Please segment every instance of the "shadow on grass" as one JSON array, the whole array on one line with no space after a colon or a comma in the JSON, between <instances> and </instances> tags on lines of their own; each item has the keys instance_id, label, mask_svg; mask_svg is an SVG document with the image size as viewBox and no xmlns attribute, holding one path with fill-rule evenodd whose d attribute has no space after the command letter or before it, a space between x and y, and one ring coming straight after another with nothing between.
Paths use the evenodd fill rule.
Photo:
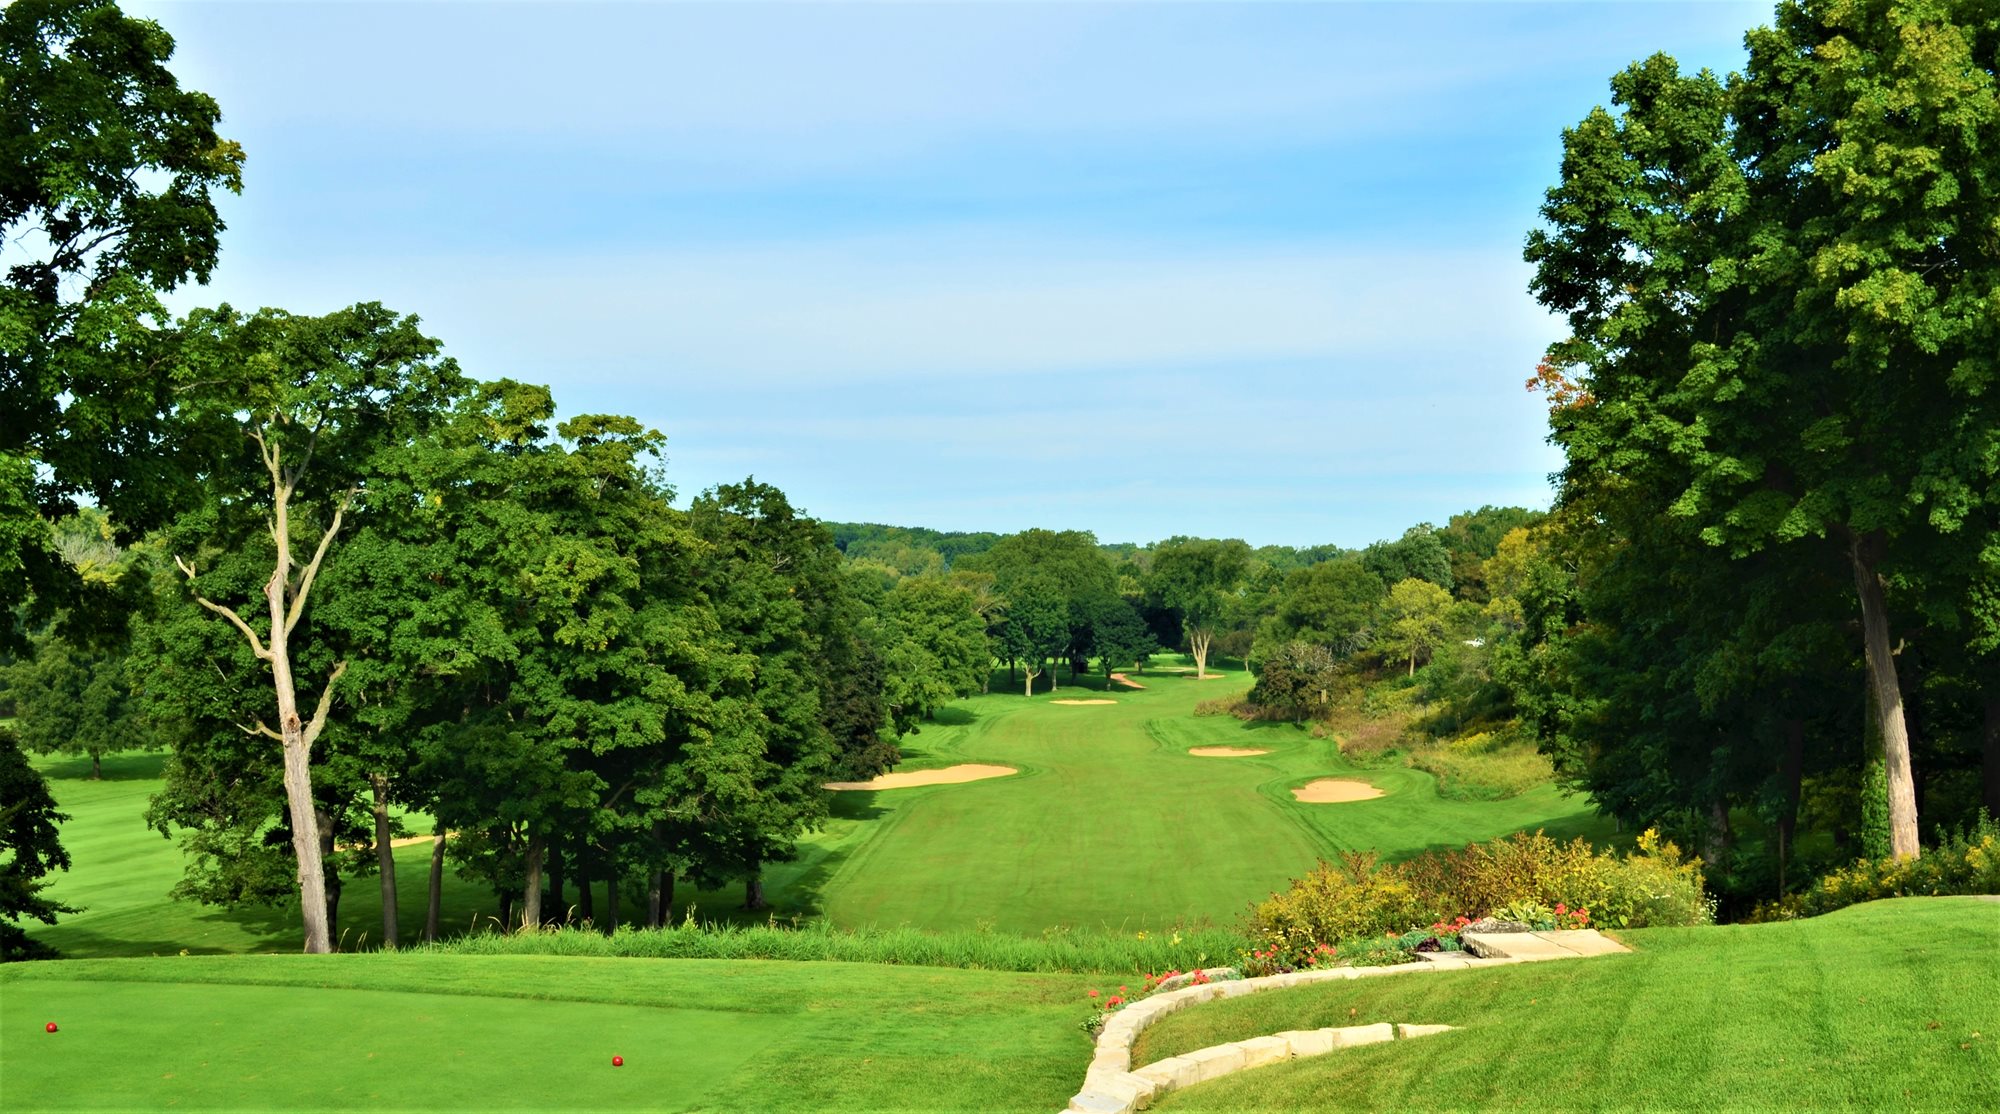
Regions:
<instances>
[{"instance_id":1,"label":"shadow on grass","mask_svg":"<svg viewBox=\"0 0 2000 1114\"><path fill-rule=\"evenodd\" d=\"M101 781L157 780L161 778L168 755L163 751L149 752L125 752L103 756ZM92 766L88 756L67 756L60 759L36 764L48 780L92 781Z\"/></svg>"}]
</instances>

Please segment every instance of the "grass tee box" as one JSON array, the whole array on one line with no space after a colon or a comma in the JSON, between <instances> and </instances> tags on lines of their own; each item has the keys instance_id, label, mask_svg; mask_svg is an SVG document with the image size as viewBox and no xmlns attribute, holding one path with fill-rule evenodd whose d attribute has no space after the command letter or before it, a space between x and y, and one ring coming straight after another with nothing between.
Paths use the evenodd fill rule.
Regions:
<instances>
[{"instance_id":1,"label":"grass tee box","mask_svg":"<svg viewBox=\"0 0 2000 1114\"><path fill-rule=\"evenodd\" d=\"M1054 1110L1089 1053L1075 1025L1087 980L1079 976L1011 974L856 964L372 954L360 956L188 957L16 964L0 973L0 1105L11 1111L168 1109L265 1110Z\"/></svg>"}]
</instances>

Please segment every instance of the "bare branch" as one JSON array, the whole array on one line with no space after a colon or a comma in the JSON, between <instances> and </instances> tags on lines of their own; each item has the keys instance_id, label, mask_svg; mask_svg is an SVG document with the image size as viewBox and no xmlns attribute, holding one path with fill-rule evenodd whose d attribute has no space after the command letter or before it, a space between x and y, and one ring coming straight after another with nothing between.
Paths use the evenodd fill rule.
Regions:
<instances>
[{"instance_id":1,"label":"bare branch","mask_svg":"<svg viewBox=\"0 0 2000 1114\"><path fill-rule=\"evenodd\" d=\"M348 668L348 662L342 661L335 666L323 688L312 719L303 732L303 744L310 747L323 729L329 714L334 692L335 684Z\"/></svg>"},{"instance_id":2,"label":"bare branch","mask_svg":"<svg viewBox=\"0 0 2000 1114\"><path fill-rule=\"evenodd\" d=\"M353 498L354 492L351 488L342 498L335 511L332 521L320 540L311 560L303 572L290 604L285 623L285 631L287 635L294 629L300 618L310 590L330 545L342 524L344 513Z\"/></svg>"},{"instance_id":3,"label":"bare branch","mask_svg":"<svg viewBox=\"0 0 2000 1114\"><path fill-rule=\"evenodd\" d=\"M239 723L235 724L238 729L247 735L253 736L262 735L282 742L283 738L282 734L270 728L259 719L253 726Z\"/></svg>"},{"instance_id":4,"label":"bare branch","mask_svg":"<svg viewBox=\"0 0 2000 1114\"><path fill-rule=\"evenodd\" d=\"M247 638L257 658L268 661L272 659L272 654L261 642L253 629L231 608L215 603L197 592L193 597L198 604L230 621ZM176 554L174 561L192 583L197 570L188 562Z\"/></svg>"}]
</instances>

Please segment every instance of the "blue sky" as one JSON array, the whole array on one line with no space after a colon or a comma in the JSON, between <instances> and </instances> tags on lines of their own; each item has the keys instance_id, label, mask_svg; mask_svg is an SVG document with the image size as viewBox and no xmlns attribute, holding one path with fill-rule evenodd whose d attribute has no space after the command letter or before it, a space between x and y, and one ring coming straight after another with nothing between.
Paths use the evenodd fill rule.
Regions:
<instances>
[{"instance_id":1,"label":"blue sky","mask_svg":"<svg viewBox=\"0 0 2000 1114\"><path fill-rule=\"evenodd\" d=\"M1082 528L1113 542L1197 533L1266 543L1359 545L1485 502L1546 505L1557 456L1543 441L1542 407L1521 385L1558 327L1529 297L1519 247L1558 168L1560 130L1603 101L1612 72L1657 50L1718 71L1740 66L1742 31L1771 17L1767 2L1548 4L560 4L130 4L174 33L182 81L215 95L249 160L214 283L178 299L318 312L366 299L418 314L473 375L551 383L565 412L629 412L668 434L668 474L683 494L754 473L818 517L963 529Z\"/></svg>"}]
</instances>

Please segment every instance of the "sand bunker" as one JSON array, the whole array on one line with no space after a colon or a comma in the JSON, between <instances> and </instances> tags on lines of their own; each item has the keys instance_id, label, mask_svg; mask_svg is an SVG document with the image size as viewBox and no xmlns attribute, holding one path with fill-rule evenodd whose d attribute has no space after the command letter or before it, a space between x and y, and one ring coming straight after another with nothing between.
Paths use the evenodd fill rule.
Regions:
<instances>
[{"instance_id":1,"label":"sand bunker","mask_svg":"<svg viewBox=\"0 0 2000 1114\"><path fill-rule=\"evenodd\" d=\"M1357 801L1384 796L1383 791L1365 782L1339 779L1320 779L1292 790L1294 797L1303 803L1337 803Z\"/></svg>"},{"instance_id":2,"label":"sand bunker","mask_svg":"<svg viewBox=\"0 0 2000 1114\"><path fill-rule=\"evenodd\" d=\"M956 784L1011 775L1019 772L1014 768L997 765L963 764L942 769L884 774L866 782L841 782L827 783L824 787L830 790L883 790L945 784Z\"/></svg>"},{"instance_id":3,"label":"sand bunker","mask_svg":"<svg viewBox=\"0 0 2000 1114\"><path fill-rule=\"evenodd\" d=\"M1076 706L1091 705L1115 705L1117 701L1109 699L1058 699L1050 702L1054 704Z\"/></svg>"},{"instance_id":4,"label":"sand bunker","mask_svg":"<svg viewBox=\"0 0 2000 1114\"><path fill-rule=\"evenodd\" d=\"M1195 756L1214 757L1234 757L1263 755L1271 752L1266 749L1241 748L1226 746L1203 746L1189 749L1188 753Z\"/></svg>"},{"instance_id":5,"label":"sand bunker","mask_svg":"<svg viewBox=\"0 0 2000 1114\"><path fill-rule=\"evenodd\" d=\"M1134 689L1144 689L1146 686L1130 679L1128 676L1122 673L1111 673L1110 680L1127 686Z\"/></svg>"}]
</instances>

